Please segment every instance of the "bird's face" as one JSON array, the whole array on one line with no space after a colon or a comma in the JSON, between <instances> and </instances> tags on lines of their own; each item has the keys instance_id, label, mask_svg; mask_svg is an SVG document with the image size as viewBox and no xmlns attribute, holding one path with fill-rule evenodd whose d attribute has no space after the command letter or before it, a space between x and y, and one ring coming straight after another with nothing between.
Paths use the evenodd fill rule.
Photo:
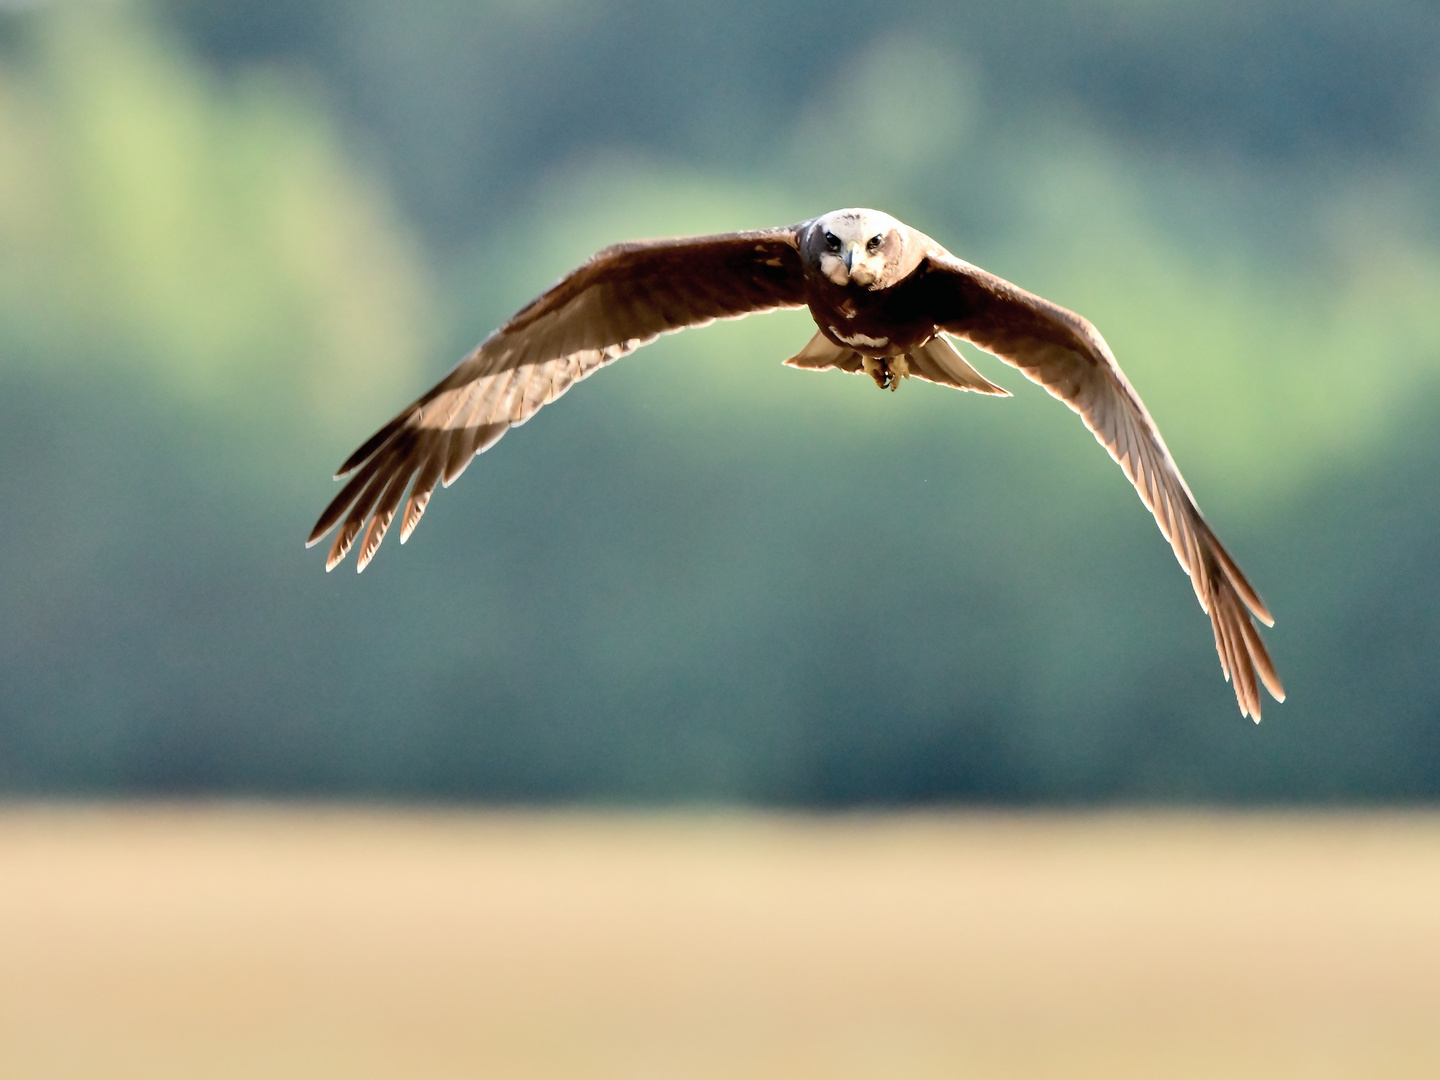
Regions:
<instances>
[{"instance_id":1,"label":"bird's face","mask_svg":"<svg viewBox=\"0 0 1440 1080\"><path fill-rule=\"evenodd\" d=\"M914 266L908 266L906 243L909 231L901 222L879 211L855 208L834 211L815 220L807 231L802 244L802 257L810 267L838 286L856 285L872 290L882 289L901 279Z\"/></svg>"}]
</instances>

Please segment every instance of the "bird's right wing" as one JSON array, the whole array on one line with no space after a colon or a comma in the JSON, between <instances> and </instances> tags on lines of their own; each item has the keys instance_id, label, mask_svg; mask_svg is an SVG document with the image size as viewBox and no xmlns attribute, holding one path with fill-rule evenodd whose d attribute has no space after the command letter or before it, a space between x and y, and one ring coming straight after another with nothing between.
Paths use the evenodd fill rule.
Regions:
<instances>
[{"instance_id":1,"label":"bird's right wing","mask_svg":"<svg viewBox=\"0 0 1440 1080\"><path fill-rule=\"evenodd\" d=\"M1153 515L1191 580L1201 605L1211 618L1217 648L1226 678L1232 680L1242 714L1260 720L1261 708L1256 676L1277 700L1285 700L1282 685L1250 615L1272 626L1273 618L1202 516L1189 489L1151 417L1098 331L1084 318L959 259L938 247L929 253L924 284L939 326L1009 363L1075 411L1126 474Z\"/></svg>"},{"instance_id":2,"label":"bird's right wing","mask_svg":"<svg viewBox=\"0 0 1440 1080\"><path fill-rule=\"evenodd\" d=\"M759 311L804 305L803 273L797 246L797 227L623 244L603 250L509 320L436 385L371 437L341 466L336 479L354 474L316 522L307 546L341 524L327 559L327 570L340 563L369 519L357 561L361 571L374 555L411 480L413 484L402 522L402 544L417 524L437 483L451 484L474 457L576 383L603 366L666 333Z\"/></svg>"}]
</instances>

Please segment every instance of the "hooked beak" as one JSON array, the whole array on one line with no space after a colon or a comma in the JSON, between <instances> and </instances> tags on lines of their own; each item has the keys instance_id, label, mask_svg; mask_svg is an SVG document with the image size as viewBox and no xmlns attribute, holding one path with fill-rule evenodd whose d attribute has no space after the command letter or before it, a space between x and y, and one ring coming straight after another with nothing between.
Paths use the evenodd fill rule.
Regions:
<instances>
[{"instance_id":1,"label":"hooked beak","mask_svg":"<svg viewBox=\"0 0 1440 1080\"><path fill-rule=\"evenodd\" d=\"M873 287L878 275L877 268L872 264L858 242L851 242L844 250L843 259L847 274L851 283L868 288Z\"/></svg>"}]
</instances>

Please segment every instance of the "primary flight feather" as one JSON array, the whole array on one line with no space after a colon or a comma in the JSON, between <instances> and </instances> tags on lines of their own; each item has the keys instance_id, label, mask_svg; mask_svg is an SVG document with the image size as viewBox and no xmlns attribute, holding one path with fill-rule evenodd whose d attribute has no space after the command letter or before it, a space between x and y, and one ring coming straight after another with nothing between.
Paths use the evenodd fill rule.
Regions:
<instances>
[{"instance_id":1,"label":"primary flight feather","mask_svg":"<svg viewBox=\"0 0 1440 1080\"><path fill-rule=\"evenodd\" d=\"M368 439L338 470L346 484L318 519L307 543L314 544L339 525L326 565L333 569L359 538L358 571L372 559L402 503L401 543L414 531L437 484L453 482L473 458L576 382L664 333L777 308L809 307L819 331L787 365L864 373L889 390L911 376L965 390L1007 396L972 367L942 335L961 337L1017 368L1075 411L1127 474L1173 548L1211 622L1222 667L1235 690L1242 714L1261 719L1260 683L1280 702L1284 691L1251 616L1272 625L1269 611L1206 523L1150 415L1098 331L1083 318L957 258L927 236L876 210L845 209L787 228L615 245L600 252L496 330L441 381Z\"/></svg>"}]
</instances>

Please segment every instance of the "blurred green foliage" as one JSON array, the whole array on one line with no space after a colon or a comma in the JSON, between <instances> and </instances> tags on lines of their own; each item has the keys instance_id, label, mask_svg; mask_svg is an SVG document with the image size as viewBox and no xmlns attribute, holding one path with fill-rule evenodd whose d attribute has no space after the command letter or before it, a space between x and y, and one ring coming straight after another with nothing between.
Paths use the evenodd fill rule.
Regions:
<instances>
[{"instance_id":1,"label":"blurred green foliage","mask_svg":"<svg viewBox=\"0 0 1440 1080\"><path fill-rule=\"evenodd\" d=\"M1440 793L1440 574L1432 567L1440 508L1440 14L1410 3L848 5L517 3L168 0L148 6L60 4L0 13L0 480L12 518L0 541L0 790L22 792L297 792L486 799L700 799L812 804L969 800L1426 798ZM365 576L326 577L298 545L329 493L323 478L357 443L505 316L600 246L628 238L780 224L857 203L889 209L965 257L1086 314L1106 333L1219 530L1278 616L1271 643L1292 698L1257 729L1239 719L1186 580L1122 475L1068 411L987 356L975 361L1018 397L981 401L915 383L882 398L866 381L781 369L810 333L804 313L778 313L665 339L577 390L492 450L436 502L410 545L387 547Z\"/></svg>"}]
</instances>

